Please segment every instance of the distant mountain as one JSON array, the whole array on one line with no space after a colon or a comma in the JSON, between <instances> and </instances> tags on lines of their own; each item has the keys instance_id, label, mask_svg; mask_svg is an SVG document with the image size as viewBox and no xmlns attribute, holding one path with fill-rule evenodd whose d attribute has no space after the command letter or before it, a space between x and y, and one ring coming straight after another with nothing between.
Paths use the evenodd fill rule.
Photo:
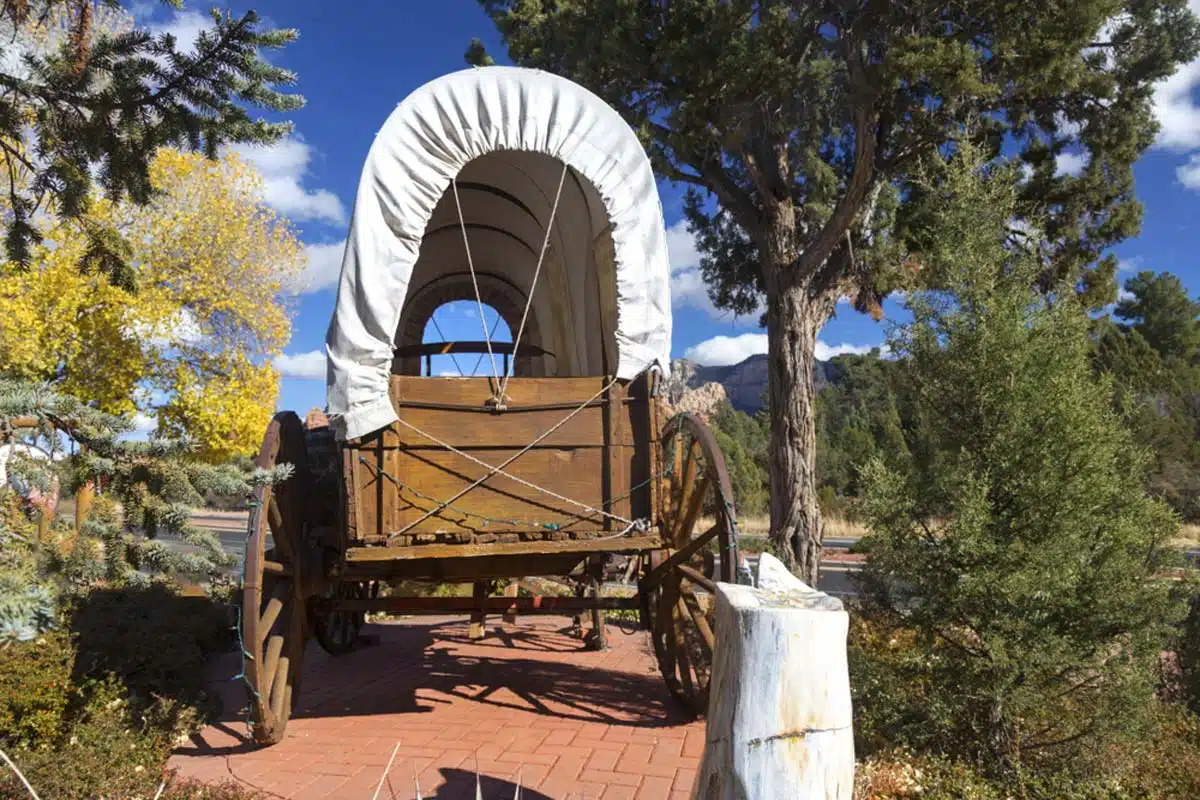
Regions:
<instances>
[{"instance_id":1,"label":"distant mountain","mask_svg":"<svg viewBox=\"0 0 1200 800\"><path fill-rule=\"evenodd\" d=\"M718 383L724 388L726 396L734 408L752 414L761 408L768 381L767 356L763 354L751 356L738 364L725 366L704 366L682 358L672 360L671 376L667 385L668 396L672 403L678 403L686 390L694 390L710 383ZM814 368L814 383L818 393L829 381L829 363L817 361Z\"/></svg>"}]
</instances>

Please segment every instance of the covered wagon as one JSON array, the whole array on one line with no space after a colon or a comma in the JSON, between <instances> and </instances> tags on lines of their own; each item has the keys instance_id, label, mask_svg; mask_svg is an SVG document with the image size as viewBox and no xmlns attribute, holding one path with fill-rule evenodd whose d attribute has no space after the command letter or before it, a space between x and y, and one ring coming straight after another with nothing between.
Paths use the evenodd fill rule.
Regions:
<instances>
[{"instance_id":1,"label":"covered wagon","mask_svg":"<svg viewBox=\"0 0 1200 800\"><path fill-rule=\"evenodd\" d=\"M670 693L697 714L705 709L714 640L709 603L715 581L733 581L737 560L734 509L722 457L707 427L687 414L668 418L661 393L670 347L669 265L661 206L652 169L634 131L601 99L561 77L524 69L492 67L454 73L423 86L398 106L375 137L361 177L328 336L328 427L309 429L291 411L278 414L267 429L257 464L292 464L291 477L258 490L252 507L243 587L242 629L253 730L259 742L281 739L296 695L306 641L311 636L333 654L351 649L367 612L472 614L479 621L486 612L592 614L591 646L603 647L604 610L634 610L648 629ZM493 342L482 316L479 341L424 343L425 326L439 305L464 300L494 308L514 333L510 342ZM496 596L500 580L553 575L580 590L559 595ZM432 356L444 353L478 353L486 373L477 377L433 376ZM390 589L413 581L460 582L475 586L472 597L405 596ZM603 592L606 564L623 557L638 590L632 598Z\"/></svg>"}]
</instances>

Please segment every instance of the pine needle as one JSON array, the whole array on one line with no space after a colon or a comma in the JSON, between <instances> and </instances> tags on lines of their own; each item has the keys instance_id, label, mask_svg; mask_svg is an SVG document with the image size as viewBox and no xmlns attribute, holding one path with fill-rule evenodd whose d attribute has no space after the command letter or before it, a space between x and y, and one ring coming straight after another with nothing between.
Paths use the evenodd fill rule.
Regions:
<instances>
[{"instance_id":1,"label":"pine needle","mask_svg":"<svg viewBox=\"0 0 1200 800\"><path fill-rule=\"evenodd\" d=\"M34 800L40 800L38 795L20 770L4 751L0 748L0 755L3 759L14 772L20 780Z\"/></svg>"},{"instance_id":2,"label":"pine needle","mask_svg":"<svg viewBox=\"0 0 1200 800\"><path fill-rule=\"evenodd\" d=\"M377 800L389 773L397 753L400 746L400 741L398 740L394 748L388 763L383 774L380 779L374 794L372 800Z\"/></svg>"}]
</instances>

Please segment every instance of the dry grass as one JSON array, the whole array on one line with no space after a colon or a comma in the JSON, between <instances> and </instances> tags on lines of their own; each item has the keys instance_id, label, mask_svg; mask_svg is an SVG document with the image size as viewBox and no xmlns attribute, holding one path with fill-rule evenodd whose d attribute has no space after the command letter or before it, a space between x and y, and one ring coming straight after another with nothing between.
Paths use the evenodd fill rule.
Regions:
<instances>
[{"instance_id":1,"label":"dry grass","mask_svg":"<svg viewBox=\"0 0 1200 800\"><path fill-rule=\"evenodd\" d=\"M1183 524L1180 528L1176 537L1172 540L1172 544L1181 549L1191 549L1200 547L1200 525L1190 524Z\"/></svg>"},{"instance_id":2,"label":"dry grass","mask_svg":"<svg viewBox=\"0 0 1200 800\"><path fill-rule=\"evenodd\" d=\"M858 539L866 535L868 531L866 527L859 523L838 517L828 516L824 519L825 537ZM761 538L768 538L770 529L769 517L765 515L738 518L738 525L739 534L744 537ZM697 527L704 530L705 523L703 520Z\"/></svg>"}]
</instances>

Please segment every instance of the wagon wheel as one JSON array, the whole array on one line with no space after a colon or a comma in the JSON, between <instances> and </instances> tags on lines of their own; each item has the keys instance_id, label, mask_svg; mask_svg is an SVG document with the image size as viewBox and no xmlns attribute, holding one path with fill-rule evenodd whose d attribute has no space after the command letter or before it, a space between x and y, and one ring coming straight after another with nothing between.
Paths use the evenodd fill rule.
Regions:
<instances>
[{"instance_id":1,"label":"wagon wheel","mask_svg":"<svg viewBox=\"0 0 1200 800\"><path fill-rule=\"evenodd\" d=\"M266 432L256 465L265 469L284 462L295 466L292 476L277 485L256 487L250 516L243 587L242 636L246 656L245 679L249 690L250 718L254 740L270 745L282 740L298 688L308 625L306 609L308 579L316 565L304 536L307 499L308 470L303 426L293 412L281 412L274 417ZM268 534L274 546L267 547Z\"/></svg>"},{"instance_id":2,"label":"wagon wheel","mask_svg":"<svg viewBox=\"0 0 1200 800\"><path fill-rule=\"evenodd\" d=\"M361 611L336 610L315 615L314 626L315 637L322 648L331 655L342 655L350 652L354 649L365 621L366 613ZM336 583L325 595L335 604L338 600L351 599L376 599L379 593L379 582L366 583L345 581Z\"/></svg>"},{"instance_id":3,"label":"wagon wheel","mask_svg":"<svg viewBox=\"0 0 1200 800\"><path fill-rule=\"evenodd\" d=\"M669 549L650 552L643 584L644 609L660 669L673 696L691 713L702 716L707 710L715 641L713 622L715 581L735 583L737 560L736 526L731 487L722 454L710 430L696 418L685 413L670 420L663 436L663 462L670 468L660 520L660 534ZM683 560L668 561L672 554L687 550Z\"/></svg>"}]
</instances>

